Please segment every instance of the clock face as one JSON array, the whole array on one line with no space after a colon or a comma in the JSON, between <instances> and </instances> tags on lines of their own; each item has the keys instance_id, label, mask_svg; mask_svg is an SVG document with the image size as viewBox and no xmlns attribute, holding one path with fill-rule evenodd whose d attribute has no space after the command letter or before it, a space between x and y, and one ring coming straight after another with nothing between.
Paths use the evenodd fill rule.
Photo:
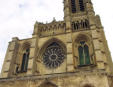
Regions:
<instances>
[{"instance_id":1,"label":"clock face","mask_svg":"<svg viewBox=\"0 0 113 87\"><path fill-rule=\"evenodd\" d=\"M64 60L65 56L65 54L63 50L58 44L54 42L53 44L52 42L52 44L48 46L43 55L43 63L44 63L46 67L51 68L56 68L62 64Z\"/></svg>"}]
</instances>

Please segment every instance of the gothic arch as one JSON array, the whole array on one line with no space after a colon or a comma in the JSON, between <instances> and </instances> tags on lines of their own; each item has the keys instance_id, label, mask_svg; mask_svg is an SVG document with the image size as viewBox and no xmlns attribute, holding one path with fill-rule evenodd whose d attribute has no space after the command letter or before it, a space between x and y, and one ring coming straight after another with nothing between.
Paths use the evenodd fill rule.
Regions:
<instances>
[{"instance_id":1,"label":"gothic arch","mask_svg":"<svg viewBox=\"0 0 113 87\"><path fill-rule=\"evenodd\" d=\"M91 42L91 35L87 33L81 33L77 35L74 40L76 42L74 43L79 43L80 40L84 40L90 44Z\"/></svg>"},{"instance_id":2,"label":"gothic arch","mask_svg":"<svg viewBox=\"0 0 113 87\"><path fill-rule=\"evenodd\" d=\"M30 48L31 45L30 42L24 42L21 47L21 51L22 51L27 48Z\"/></svg>"},{"instance_id":3,"label":"gothic arch","mask_svg":"<svg viewBox=\"0 0 113 87\"><path fill-rule=\"evenodd\" d=\"M47 47L52 43L55 42L59 44L63 49L66 53L67 51L66 47L65 43L64 43L60 40L56 38L52 38L48 40L41 46L41 47L38 54L39 55L44 52Z\"/></svg>"},{"instance_id":4,"label":"gothic arch","mask_svg":"<svg viewBox=\"0 0 113 87\"><path fill-rule=\"evenodd\" d=\"M46 82L42 83L39 87L58 87L58 86L51 82Z\"/></svg>"},{"instance_id":5,"label":"gothic arch","mask_svg":"<svg viewBox=\"0 0 113 87\"><path fill-rule=\"evenodd\" d=\"M74 53L75 67L83 65L88 65L96 63L95 62L94 54L93 50L93 46L92 42L91 37L90 35L86 33L85 34L79 33L81 34L78 34L74 40L73 47L74 45ZM82 59L84 60L81 60Z\"/></svg>"},{"instance_id":6,"label":"gothic arch","mask_svg":"<svg viewBox=\"0 0 113 87\"><path fill-rule=\"evenodd\" d=\"M24 42L21 46L19 50L18 59L15 61L18 61L15 67L16 67L16 73L20 73L27 72L28 63L29 59L30 51L30 46L31 46L30 42L26 41L27 42Z\"/></svg>"},{"instance_id":7,"label":"gothic arch","mask_svg":"<svg viewBox=\"0 0 113 87\"><path fill-rule=\"evenodd\" d=\"M64 52L65 55L67 51L67 49L65 43L64 43L60 40L56 38L52 38L50 39L43 44L40 48L37 56L38 56L38 57L37 61L38 59L41 63L42 57L42 56L47 47L52 43L55 42L58 44L59 44L60 48L61 46ZM66 56L65 57L66 59Z\"/></svg>"},{"instance_id":8,"label":"gothic arch","mask_svg":"<svg viewBox=\"0 0 113 87\"><path fill-rule=\"evenodd\" d=\"M30 52L30 43L29 42L25 42L23 45L23 48L21 56L22 54L21 58L22 57L21 67L20 72L27 72L28 64Z\"/></svg>"}]
</instances>

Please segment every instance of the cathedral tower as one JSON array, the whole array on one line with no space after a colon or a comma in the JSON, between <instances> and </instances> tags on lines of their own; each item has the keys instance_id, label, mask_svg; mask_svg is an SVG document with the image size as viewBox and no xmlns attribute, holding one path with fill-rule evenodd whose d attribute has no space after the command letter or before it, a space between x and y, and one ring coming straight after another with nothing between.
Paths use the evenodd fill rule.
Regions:
<instances>
[{"instance_id":1,"label":"cathedral tower","mask_svg":"<svg viewBox=\"0 0 113 87\"><path fill-rule=\"evenodd\" d=\"M21 40L16 37L13 38L11 42L9 42L9 44L4 62L1 75L0 83L0 87L21 87L21 83L24 87L113 87L113 65L109 50L102 25L101 24L100 18L97 14L96 16L95 14L91 0L65 0L63 1L64 5L64 20L62 21L56 21L55 19L50 23L46 23L46 24L38 22L35 23L32 38L29 38Z\"/></svg>"}]
</instances>

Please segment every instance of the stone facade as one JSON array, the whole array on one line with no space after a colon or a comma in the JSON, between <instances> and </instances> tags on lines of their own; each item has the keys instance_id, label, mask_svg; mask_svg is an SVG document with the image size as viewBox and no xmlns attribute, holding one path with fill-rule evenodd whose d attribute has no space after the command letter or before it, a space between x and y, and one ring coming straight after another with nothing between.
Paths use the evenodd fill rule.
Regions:
<instances>
[{"instance_id":1,"label":"stone facade","mask_svg":"<svg viewBox=\"0 0 113 87\"><path fill-rule=\"evenodd\" d=\"M32 37L32 38L25 39L21 40L15 36L9 44L6 55L2 70L0 82L0 87L22 87L20 86L29 87L113 87L113 65L109 50L107 45L107 41L105 37L103 28L100 21L100 16L96 15L95 14L91 0L64 0L64 21L57 21L54 19L51 23L43 24L45 23L36 22L34 26L34 31ZM88 48L88 53L86 58L86 56L85 52L87 51L83 51L84 60L85 61L89 54L89 58L90 64L84 64L81 66L80 54L79 50L78 50L81 45L83 46L87 46ZM46 54L45 58L49 58L48 60L43 58ZM28 60L24 60L24 58L29 58ZM55 52L50 54L49 52ZM55 51L52 50L57 50ZM27 70L26 68L27 65Z\"/></svg>"},{"instance_id":2,"label":"stone facade","mask_svg":"<svg viewBox=\"0 0 113 87\"><path fill-rule=\"evenodd\" d=\"M87 73L87 70L84 74L84 72L79 72L79 75L78 72L74 73L57 74L52 75L40 76L34 76L22 77L16 78L6 79L2 79L0 84L0 86L2 82L2 86L0 87L4 86L2 87L22 87L20 86L29 87L110 87L108 83L108 79L104 73L91 73L89 70ZM48 85L50 86L47 86Z\"/></svg>"}]
</instances>

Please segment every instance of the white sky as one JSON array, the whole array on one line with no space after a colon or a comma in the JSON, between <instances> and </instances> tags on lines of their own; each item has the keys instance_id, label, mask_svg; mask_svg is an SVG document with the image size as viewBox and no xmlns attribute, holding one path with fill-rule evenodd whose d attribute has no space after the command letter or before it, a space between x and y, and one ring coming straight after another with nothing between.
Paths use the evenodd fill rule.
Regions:
<instances>
[{"instance_id":1,"label":"white sky","mask_svg":"<svg viewBox=\"0 0 113 87\"><path fill-rule=\"evenodd\" d=\"M0 0L0 71L2 67L2 66L6 51L8 44L9 41L11 41L11 38L14 37L18 37L21 39L22 39L26 38L31 37L33 30L33 26L36 20L40 22L48 22L52 21L53 17L55 17L57 21L58 20L63 20L63 0ZM100 15L102 23L104 27L105 32L107 40L108 40L108 44L112 55L113 57L113 38L112 40L113 34L113 4L113 0L92 0L94 7L95 12Z\"/></svg>"}]
</instances>

